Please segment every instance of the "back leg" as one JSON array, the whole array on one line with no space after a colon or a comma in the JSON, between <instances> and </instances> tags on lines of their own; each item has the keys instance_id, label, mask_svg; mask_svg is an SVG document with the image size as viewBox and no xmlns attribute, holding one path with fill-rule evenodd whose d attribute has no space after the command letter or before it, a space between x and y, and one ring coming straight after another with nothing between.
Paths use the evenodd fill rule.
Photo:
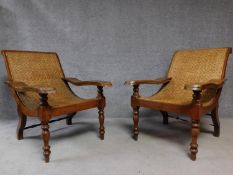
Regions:
<instances>
[{"instance_id":1,"label":"back leg","mask_svg":"<svg viewBox=\"0 0 233 175\"><path fill-rule=\"evenodd\" d=\"M217 107L211 112L211 116L213 123L214 127L214 131L213 135L216 137L219 137L220 135L220 123L218 113L218 107Z\"/></svg>"},{"instance_id":2,"label":"back leg","mask_svg":"<svg viewBox=\"0 0 233 175\"><path fill-rule=\"evenodd\" d=\"M168 113L164 111L160 111L163 117L163 124L168 124Z\"/></svg>"},{"instance_id":3,"label":"back leg","mask_svg":"<svg viewBox=\"0 0 233 175\"><path fill-rule=\"evenodd\" d=\"M18 109L19 121L18 119L17 133L16 131L17 138L18 140L22 140L23 138L23 132L26 125L27 117L27 116L22 113L20 109Z\"/></svg>"},{"instance_id":4,"label":"back leg","mask_svg":"<svg viewBox=\"0 0 233 175\"><path fill-rule=\"evenodd\" d=\"M72 125L72 120L73 116L77 113L75 112L73 113L71 113L67 115L66 124L68 125Z\"/></svg>"}]
</instances>

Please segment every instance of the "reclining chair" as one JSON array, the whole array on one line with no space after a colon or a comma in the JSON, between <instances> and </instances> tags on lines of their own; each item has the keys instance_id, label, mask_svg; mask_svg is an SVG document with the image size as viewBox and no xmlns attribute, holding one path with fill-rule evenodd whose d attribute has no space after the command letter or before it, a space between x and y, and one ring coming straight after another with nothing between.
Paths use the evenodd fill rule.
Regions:
<instances>
[{"instance_id":1,"label":"reclining chair","mask_svg":"<svg viewBox=\"0 0 233 175\"><path fill-rule=\"evenodd\" d=\"M68 125L72 125L72 118L76 112L97 107L99 111L99 125L100 123L99 131L100 137L103 141L105 132L104 127L104 116L105 98L103 94L103 87L110 87L112 83L104 81L84 81L74 78L66 78L64 74L57 54L48 52L40 52L22 51L2 50L7 71L8 77L7 83L11 89L16 101L18 110L19 120L17 131L17 139L19 140L23 139L23 130L30 127L25 127L27 116L34 117L38 117L41 122L42 136L44 145L43 147L45 162L49 162L50 153L49 138L50 140L49 122L53 122L52 117L56 117L62 115L68 115L65 118ZM77 96L73 93L68 83L78 86L96 86L98 90L97 97L90 99L84 99Z\"/></svg>"},{"instance_id":2,"label":"reclining chair","mask_svg":"<svg viewBox=\"0 0 233 175\"><path fill-rule=\"evenodd\" d=\"M133 138L137 141L139 132L139 108L142 107L154 109L161 111L162 112L164 125L168 123L168 112L174 112L180 114L186 115L191 117L191 130L192 140L190 149L191 153L191 159L196 161L196 156L198 149L197 139L200 128L200 120L202 116L210 112L214 126L214 136L218 137L220 133L220 125L218 115L218 102L224 82L226 67L229 55L233 50L230 48L217 48L215 49L201 49L177 51L174 55L168 72L166 78L151 80L134 80L126 81L125 84L133 86L133 94L131 98L131 105L133 109L133 119L134 123ZM140 96L139 91L139 86L144 84L162 84L160 90L153 95L148 97Z\"/></svg>"}]
</instances>

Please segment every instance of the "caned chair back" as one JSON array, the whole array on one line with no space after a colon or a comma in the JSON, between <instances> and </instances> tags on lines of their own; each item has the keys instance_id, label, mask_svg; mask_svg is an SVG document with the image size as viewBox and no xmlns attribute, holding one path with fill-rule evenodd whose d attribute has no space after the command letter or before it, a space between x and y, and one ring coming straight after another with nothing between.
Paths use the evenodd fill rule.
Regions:
<instances>
[{"instance_id":1,"label":"caned chair back","mask_svg":"<svg viewBox=\"0 0 233 175\"><path fill-rule=\"evenodd\" d=\"M48 82L48 86L52 80L57 78L60 79L65 76L64 75L62 69L60 65L59 60L56 53L37 52L21 51L3 51L4 56L9 78L10 79L14 81L19 81L24 82L29 85L34 85L40 83L44 83Z\"/></svg>"},{"instance_id":2,"label":"caned chair back","mask_svg":"<svg viewBox=\"0 0 233 175\"><path fill-rule=\"evenodd\" d=\"M230 53L231 53L231 48L218 48L214 49L203 49L189 50L177 51L174 55L167 76L173 79L164 87L163 87L159 93L152 97L158 101L162 101L167 103L185 105L191 104L192 98L192 91L187 90L183 89L186 84L202 83L206 83L212 79L224 79L225 75L227 61ZM220 89L217 94L217 90L213 89L210 89L202 91L202 101L205 102L211 103L218 99L222 90Z\"/></svg>"},{"instance_id":3,"label":"caned chair back","mask_svg":"<svg viewBox=\"0 0 233 175\"><path fill-rule=\"evenodd\" d=\"M2 53L4 57L5 62L8 74L8 79L14 81L18 81L23 82L30 86L52 87L56 89L56 93L49 94L49 104L53 106L59 106L72 104L76 103L78 98L75 96L67 85L62 79L64 76L64 74L60 64L59 59L56 53L48 52L19 51L3 50ZM28 92L23 94L15 92L16 101L21 102L25 105L30 108L37 108L39 104L39 97L37 93L32 92Z\"/></svg>"},{"instance_id":4,"label":"caned chair back","mask_svg":"<svg viewBox=\"0 0 233 175\"><path fill-rule=\"evenodd\" d=\"M191 83L206 82L212 79L224 79L225 76L226 64L229 56L230 50L229 48L218 48L214 49L201 49L191 50L177 51L174 56L168 73L168 77L172 77L174 83L177 87L181 87L183 88L185 84Z\"/></svg>"}]
</instances>

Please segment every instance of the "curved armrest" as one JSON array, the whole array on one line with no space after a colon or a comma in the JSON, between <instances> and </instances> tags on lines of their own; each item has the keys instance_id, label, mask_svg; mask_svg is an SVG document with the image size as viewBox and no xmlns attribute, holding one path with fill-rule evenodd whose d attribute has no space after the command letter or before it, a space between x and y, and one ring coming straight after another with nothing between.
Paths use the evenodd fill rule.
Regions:
<instances>
[{"instance_id":1,"label":"curved armrest","mask_svg":"<svg viewBox=\"0 0 233 175\"><path fill-rule=\"evenodd\" d=\"M55 88L51 87L47 87L39 86L40 85L36 86L30 86L23 82L15 81L8 81L4 82L9 85L8 86L12 88L16 91L19 92L23 92L30 91L35 92L39 94L45 94L54 93L56 92Z\"/></svg>"},{"instance_id":2,"label":"curved armrest","mask_svg":"<svg viewBox=\"0 0 233 175\"><path fill-rule=\"evenodd\" d=\"M111 87L112 85L112 83L107 81L97 81L99 80L95 81L83 81L76 78L63 78L63 80L77 86L94 86L107 87Z\"/></svg>"},{"instance_id":3,"label":"curved armrest","mask_svg":"<svg viewBox=\"0 0 233 175\"><path fill-rule=\"evenodd\" d=\"M201 83L187 84L184 86L184 89L188 90L197 91L201 91L205 89L217 89L222 88L223 85L225 81L224 79L213 79L205 83Z\"/></svg>"},{"instance_id":4,"label":"curved armrest","mask_svg":"<svg viewBox=\"0 0 233 175\"><path fill-rule=\"evenodd\" d=\"M131 85L131 86L143 84L162 84L167 83L173 78L158 78L160 79L150 80L129 80L124 83L126 85Z\"/></svg>"}]
</instances>

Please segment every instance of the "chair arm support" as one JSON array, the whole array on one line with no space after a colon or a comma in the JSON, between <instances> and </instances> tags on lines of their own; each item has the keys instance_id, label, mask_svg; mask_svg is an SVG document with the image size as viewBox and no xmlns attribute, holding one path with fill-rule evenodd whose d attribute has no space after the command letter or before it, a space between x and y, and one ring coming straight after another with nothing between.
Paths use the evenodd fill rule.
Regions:
<instances>
[{"instance_id":1,"label":"chair arm support","mask_svg":"<svg viewBox=\"0 0 233 175\"><path fill-rule=\"evenodd\" d=\"M222 88L223 84L224 84L225 80L221 79L217 80L219 79L213 79L209 81L204 83L198 83L190 84L186 84L184 87L185 90L200 91L207 89L217 89Z\"/></svg>"},{"instance_id":2,"label":"chair arm support","mask_svg":"<svg viewBox=\"0 0 233 175\"><path fill-rule=\"evenodd\" d=\"M30 86L23 82L15 81L7 81L4 83L9 84L7 85L16 91L19 92L23 92L30 91L35 92L39 94L47 94L54 93L56 92L55 88L51 87L46 87L37 85L35 86Z\"/></svg>"},{"instance_id":3,"label":"chair arm support","mask_svg":"<svg viewBox=\"0 0 233 175\"><path fill-rule=\"evenodd\" d=\"M112 85L112 83L107 81L97 81L99 80L95 81L83 81L76 78L63 78L63 80L77 86L92 86L107 87L111 87Z\"/></svg>"},{"instance_id":4,"label":"chair arm support","mask_svg":"<svg viewBox=\"0 0 233 175\"><path fill-rule=\"evenodd\" d=\"M125 81L125 83L123 84L127 85L136 86L134 85L149 84L162 84L167 83L173 78L158 78L160 79L150 80L131 80Z\"/></svg>"}]
</instances>

